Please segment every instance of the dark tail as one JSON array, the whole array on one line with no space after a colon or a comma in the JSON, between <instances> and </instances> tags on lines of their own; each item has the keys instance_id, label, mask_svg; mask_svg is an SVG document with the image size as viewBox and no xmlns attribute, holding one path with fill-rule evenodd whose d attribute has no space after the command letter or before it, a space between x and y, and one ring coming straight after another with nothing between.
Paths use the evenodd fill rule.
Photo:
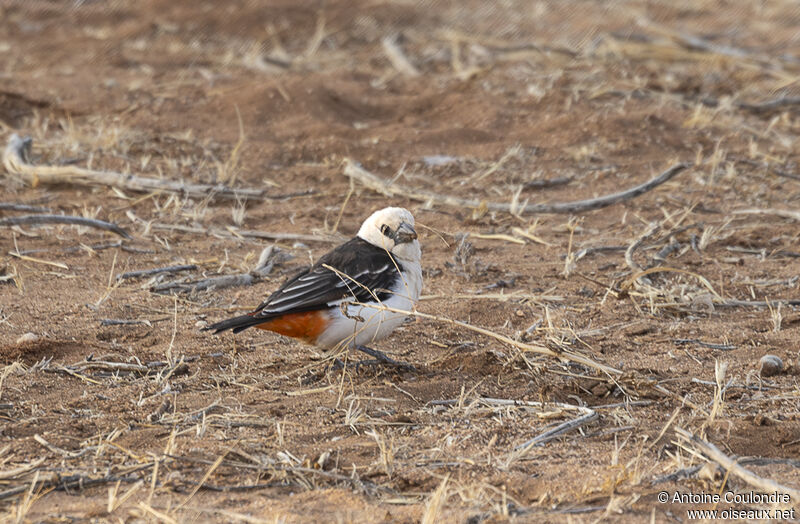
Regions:
<instances>
[{"instance_id":1,"label":"dark tail","mask_svg":"<svg viewBox=\"0 0 800 524\"><path fill-rule=\"evenodd\" d=\"M238 333L248 328L265 322L264 317L258 318L249 315L244 315L232 318L202 328L203 331L209 331L213 330L215 334L231 329L233 330L233 333Z\"/></svg>"}]
</instances>

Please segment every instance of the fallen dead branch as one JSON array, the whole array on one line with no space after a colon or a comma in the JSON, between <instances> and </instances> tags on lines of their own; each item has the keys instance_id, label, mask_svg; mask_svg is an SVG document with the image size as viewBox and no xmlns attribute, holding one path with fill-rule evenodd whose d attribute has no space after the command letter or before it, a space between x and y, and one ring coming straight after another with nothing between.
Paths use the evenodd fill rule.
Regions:
<instances>
[{"instance_id":1,"label":"fallen dead branch","mask_svg":"<svg viewBox=\"0 0 800 524\"><path fill-rule=\"evenodd\" d=\"M800 490L779 484L772 480L761 477L743 467L734 459L725 454L714 445L681 428L675 428L676 434L692 448L687 450L696 455L703 455L708 459L718 464L729 473L736 476L748 484L766 493L773 492L789 495L794 506L800 503Z\"/></svg>"},{"instance_id":2,"label":"fallen dead branch","mask_svg":"<svg viewBox=\"0 0 800 524\"><path fill-rule=\"evenodd\" d=\"M714 305L718 307L755 307L762 308L774 306L778 304L781 304L789 306L800 306L800 299L771 299L768 301L753 301L733 299L729 299L719 302L714 302Z\"/></svg>"},{"instance_id":3,"label":"fallen dead branch","mask_svg":"<svg viewBox=\"0 0 800 524\"><path fill-rule=\"evenodd\" d=\"M42 457L25 465L24 465L17 468L0 472L0 480L6 480L13 479L21 475L26 474L30 472L39 466L47 460L47 457Z\"/></svg>"},{"instance_id":4,"label":"fallen dead branch","mask_svg":"<svg viewBox=\"0 0 800 524\"><path fill-rule=\"evenodd\" d=\"M50 209L41 207L23 204L9 203L0 203L0 211L18 211L23 212L42 213L46 213L50 212Z\"/></svg>"},{"instance_id":5,"label":"fallen dead branch","mask_svg":"<svg viewBox=\"0 0 800 524\"><path fill-rule=\"evenodd\" d=\"M217 290L232 287L251 285L261 280L271 272L275 264L288 260L292 256L271 244L263 250L255 267L249 272L240 274L216 276L199 280L189 281L172 281L152 286L151 291L155 293L188 292L195 292L207 290Z\"/></svg>"},{"instance_id":6,"label":"fallen dead branch","mask_svg":"<svg viewBox=\"0 0 800 524\"><path fill-rule=\"evenodd\" d=\"M213 228L206 228L160 223L153 223L149 225L151 229L158 230L177 231L185 233L207 235L214 235L226 238L235 238L239 237L264 239L268 240L279 241L318 242L331 243L340 243L343 237L329 236L322 236L302 234L282 233L275 233L251 230L241 230L231 227L225 229Z\"/></svg>"},{"instance_id":7,"label":"fallen dead branch","mask_svg":"<svg viewBox=\"0 0 800 524\"><path fill-rule=\"evenodd\" d=\"M160 274L168 273L170 274L178 272L196 270L197 266L193 264L189 264L187 265L180 265L156 268L145 270L133 271L124 273L117 275L116 280L121 280L145 277Z\"/></svg>"},{"instance_id":8,"label":"fallen dead branch","mask_svg":"<svg viewBox=\"0 0 800 524\"><path fill-rule=\"evenodd\" d=\"M767 113L794 106L800 106L800 97L782 97L779 98L759 103L745 103L741 102L737 104L739 108L758 114Z\"/></svg>"},{"instance_id":9,"label":"fallen dead branch","mask_svg":"<svg viewBox=\"0 0 800 524\"><path fill-rule=\"evenodd\" d=\"M571 202L548 204L529 204L519 207L509 203L485 202L415 189L392 183L368 171L352 160L346 159L344 175L361 182L367 188L391 198L402 197L431 204L471 208L479 208L485 205L488 210L505 212L526 213L543 213L574 214L607 207L639 196L666 182L693 165L689 163L677 163L653 179L618 193L591 199Z\"/></svg>"},{"instance_id":10,"label":"fallen dead branch","mask_svg":"<svg viewBox=\"0 0 800 524\"><path fill-rule=\"evenodd\" d=\"M687 344L695 344L699 346L711 349L715 349L725 351L735 350L737 346L730 344L721 344L705 342L698 339L687 339L677 338L671 340L678 345Z\"/></svg>"},{"instance_id":11,"label":"fallen dead branch","mask_svg":"<svg viewBox=\"0 0 800 524\"><path fill-rule=\"evenodd\" d=\"M541 409L548 408L556 408L580 412L581 416L575 419L567 421L525 442L514 447L514 451L527 450L534 446L543 444L571 430L582 426L596 419L598 415L595 410L587 407L555 402L548 402L528 401L512 399L504 399L485 397L473 399L475 403L491 406L532 407ZM469 400L461 399L448 399L444 400L429 401L429 405L442 406L465 405Z\"/></svg>"},{"instance_id":12,"label":"fallen dead branch","mask_svg":"<svg viewBox=\"0 0 800 524\"><path fill-rule=\"evenodd\" d=\"M598 415L595 411L587 407L577 406L566 404L556 404L556 406L565 409L576 410L582 414L575 419L569 420L521 444L515 446L514 451L526 451L534 446L541 445L567 432L587 424L597 419Z\"/></svg>"},{"instance_id":13,"label":"fallen dead branch","mask_svg":"<svg viewBox=\"0 0 800 524\"><path fill-rule=\"evenodd\" d=\"M71 491L79 490L94 486L117 482L136 482L142 478L131 474L154 467L154 463L149 463L134 468L121 475L111 475L95 478L82 474L71 475L66 477L56 476L54 478L38 483L35 487L40 490ZM0 500L6 499L23 493L33 488L29 482L25 484L0 492Z\"/></svg>"},{"instance_id":14,"label":"fallen dead branch","mask_svg":"<svg viewBox=\"0 0 800 524\"><path fill-rule=\"evenodd\" d=\"M777 216L783 218L794 219L792 220L800 221L800 211L777 209L744 209L742 210L735 210L731 212L734 214L744 214L767 215Z\"/></svg>"},{"instance_id":15,"label":"fallen dead branch","mask_svg":"<svg viewBox=\"0 0 800 524\"><path fill-rule=\"evenodd\" d=\"M121 241L116 241L90 245L82 244L66 248L54 249L36 249L24 250L19 252L20 255L29 255L39 253L44 253L56 251L64 253L74 253L84 251L91 253L97 251L114 248L119 248L127 252L141 254L152 254L156 252L152 250L141 249L126 245Z\"/></svg>"},{"instance_id":16,"label":"fallen dead branch","mask_svg":"<svg viewBox=\"0 0 800 524\"><path fill-rule=\"evenodd\" d=\"M27 225L54 224L60 224L84 226L109 231L128 239L132 238L129 233L117 225L112 223L100 220L83 217L64 215L25 215L0 219L0 226Z\"/></svg>"},{"instance_id":17,"label":"fallen dead branch","mask_svg":"<svg viewBox=\"0 0 800 524\"><path fill-rule=\"evenodd\" d=\"M540 189L556 187L566 185L572 181L574 177L557 177L550 179L544 179L532 180L527 182L523 184L523 189Z\"/></svg>"},{"instance_id":18,"label":"fallen dead branch","mask_svg":"<svg viewBox=\"0 0 800 524\"><path fill-rule=\"evenodd\" d=\"M631 270L637 272L643 271L645 268L636 262L633 255L638 248L646 241L652 238L657 233L660 228L660 223L652 223L647 231L640 236L628 246L625 252L625 259L626 263Z\"/></svg>"},{"instance_id":19,"label":"fallen dead branch","mask_svg":"<svg viewBox=\"0 0 800 524\"><path fill-rule=\"evenodd\" d=\"M213 199L225 199L238 201L283 198L267 195L265 189L245 188L232 188L220 184L214 185L187 183L164 179L131 175L110 171L95 170L68 165L62 166L33 165L29 161L32 138L22 138L16 134L12 134L4 151L2 159L4 167L10 175L18 177L33 188L41 184L65 184L85 186L107 186L137 192L164 191L194 197Z\"/></svg>"},{"instance_id":20,"label":"fallen dead branch","mask_svg":"<svg viewBox=\"0 0 800 524\"><path fill-rule=\"evenodd\" d=\"M142 320L116 319L101 319L100 324L102 326L128 325L145 325L152 328L152 322L146 319Z\"/></svg>"}]
</instances>

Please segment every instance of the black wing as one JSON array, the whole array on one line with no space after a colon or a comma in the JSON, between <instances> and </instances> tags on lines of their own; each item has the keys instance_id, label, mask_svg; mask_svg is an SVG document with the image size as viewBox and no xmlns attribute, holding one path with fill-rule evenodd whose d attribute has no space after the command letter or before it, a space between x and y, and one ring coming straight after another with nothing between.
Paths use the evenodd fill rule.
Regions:
<instances>
[{"instance_id":1,"label":"black wing","mask_svg":"<svg viewBox=\"0 0 800 524\"><path fill-rule=\"evenodd\" d=\"M398 269L402 269L399 263L385 250L356 237L321 257L314 265L287 281L251 314L254 318L268 318L282 314L307 311L334 307L343 300L349 300L361 302L374 301L376 296L379 300L385 300L391 295L390 291L399 277ZM326 266L336 269L338 273L330 269Z\"/></svg>"}]
</instances>

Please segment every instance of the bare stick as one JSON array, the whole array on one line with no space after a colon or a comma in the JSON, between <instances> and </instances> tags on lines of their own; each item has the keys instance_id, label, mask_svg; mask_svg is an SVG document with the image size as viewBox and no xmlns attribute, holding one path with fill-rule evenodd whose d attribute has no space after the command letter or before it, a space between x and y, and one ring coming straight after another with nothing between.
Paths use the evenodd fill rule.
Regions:
<instances>
[{"instance_id":1,"label":"bare stick","mask_svg":"<svg viewBox=\"0 0 800 524\"><path fill-rule=\"evenodd\" d=\"M102 326L128 325L145 325L152 328L152 324L148 319L141 320L119 319L101 319L100 324Z\"/></svg>"},{"instance_id":2,"label":"bare stick","mask_svg":"<svg viewBox=\"0 0 800 524\"><path fill-rule=\"evenodd\" d=\"M728 299L723 301L714 303L715 306L720 307L757 307L761 308L765 307L769 307L780 303L789 306L800 306L800 299L771 299L768 301L752 301L732 299Z\"/></svg>"},{"instance_id":3,"label":"bare stick","mask_svg":"<svg viewBox=\"0 0 800 524\"><path fill-rule=\"evenodd\" d=\"M342 238L333 236L320 236L303 234L277 233L249 230L240 230L231 227L226 230L215 228L205 228L159 223L152 223L151 228L155 230L165 230L204 235L216 235L228 238L233 238L240 237L266 239L277 241L323 242L328 243L336 243L341 242Z\"/></svg>"},{"instance_id":4,"label":"bare stick","mask_svg":"<svg viewBox=\"0 0 800 524\"><path fill-rule=\"evenodd\" d=\"M88 360L69 366L70 369L79 370L97 369L111 371L124 371L146 373L149 371L149 367L138 364L121 362L101 361Z\"/></svg>"},{"instance_id":5,"label":"bare stick","mask_svg":"<svg viewBox=\"0 0 800 524\"><path fill-rule=\"evenodd\" d=\"M744 209L742 210L736 210L731 212L734 214L744 214L767 215L771 215L800 221L800 212L792 210L772 209Z\"/></svg>"},{"instance_id":6,"label":"bare stick","mask_svg":"<svg viewBox=\"0 0 800 524\"><path fill-rule=\"evenodd\" d=\"M24 204L8 203L0 203L0 211L20 211L38 213L45 213L50 212L50 209L41 207L28 205Z\"/></svg>"},{"instance_id":7,"label":"bare stick","mask_svg":"<svg viewBox=\"0 0 800 524\"><path fill-rule=\"evenodd\" d=\"M180 265L164 267L128 272L117 275L116 280L121 280L134 278L138 278L165 273L174 273L184 271L189 271L196 270L197 266L193 264L188 265Z\"/></svg>"},{"instance_id":8,"label":"bare stick","mask_svg":"<svg viewBox=\"0 0 800 524\"><path fill-rule=\"evenodd\" d=\"M405 55L397 42L397 35L391 35L382 39L382 44L384 52L394 68L401 73L407 76L416 77L420 75L420 73L417 68L413 65Z\"/></svg>"},{"instance_id":9,"label":"bare stick","mask_svg":"<svg viewBox=\"0 0 800 524\"><path fill-rule=\"evenodd\" d=\"M565 185L572 181L573 177L555 177L557 178L548 179L532 180L527 182L523 184L523 189L539 189L555 187Z\"/></svg>"},{"instance_id":10,"label":"bare stick","mask_svg":"<svg viewBox=\"0 0 800 524\"><path fill-rule=\"evenodd\" d=\"M800 106L800 97L784 97L755 104L747 103L739 103L738 107L758 114L770 112L793 106Z\"/></svg>"},{"instance_id":11,"label":"bare stick","mask_svg":"<svg viewBox=\"0 0 800 524\"><path fill-rule=\"evenodd\" d=\"M574 214L607 207L639 196L666 182L693 165L690 163L677 163L658 176L644 183L620 192L592 199L571 202L548 204L529 204L520 208L514 207L514 211L520 213L545 213ZM475 208L481 207L482 201L440 194L423 190L418 190L392 183L368 171L355 162L347 159L343 174L360 182L365 186L370 189L391 198L403 197L428 203L458 207ZM491 202L486 204L487 208L494 211L512 212L512 204Z\"/></svg>"},{"instance_id":12,"label":"bare stick","mask_svg":"<svg viewBox=\"0 0 800 524\"><path fill-rule=\"evenodd\" d=\"M109 231L128 239L132 238L129 233L117 225L109 222L83 217L59 215L25 215L0 219L0 226L51 224L61 224L85 226Z\"/></svg>"},{"instance_id":13,"label":"bare stick","mask_svg":"<svg viewBox=\"0 0 800 524\"><path fill-rule=\"evenodd\" d=\"M541 445L567 432L580 427L594 420L598 417L597 413L593 410L585 407L575 406L571 406L572 409L578 410L583 414L576 418L565 422L515 447L514 451L525 450L537 445Z\"/></svg>"},{"instance_id":14,"label":"bare stick","mask_svg":"<svg viewBox=\"0 0 800 524\"><path fill-rule=\"evenodd\" d=\"M709 459L715 462L721 466L727 471L738 477L748 484L760 490L765 493L774 492L789 495L792 501L792 505L797 504L800 499L800 490L782 485L770 479L763 478L744 468L735 460L725 454L714 445L681 428L675 428L676 434Z\"/></svg>"},{"instance_id":15,"label":"bare stick","mask_svg":"<svg viewBox=\"0 0 800 524\"><path fill-rule=\"evenodd\" d=\"M231 287L253 285L271 272L275 265L293 257L275 246L271 245L264 248L253 270L247 273L217 276L195 281L171 281L151 287L151 291L156 293L177 292L194 292L206 290L217 290Z\"/></svg>"},{"instance_id":16,"label":"bare stick","mask_svg":"<svg viewBox=\"0 0 800 524\"><path fill-rule=\"evenodd\" d=\"M629 245L625 252L625 260L627 265L634 271L642 271L644 268L637 263L633 257L635 252L643 243L651 238L660 228L660 223L652 223L646 232Z\"/></svg>"},{"instance_id":17,"label":"bare stick","mask_svg":"<svg viewBox=\"0 0 800 524\"><path fill-rule=\"evenodd\" d=\"M217 290L232 287L252 285L261 279L260 276L250 273L245 274L227 275L212 277L196 281L183 282L181 281L172 281L152 286L150 290L155 293L184 292L193 292L207 290Z\"/></svg>"},{"instance_id":18,"label":"bare stick","mask_svg":"<svg viewBox=\"0 0 800 524\"><path fill-rule=\"evenodd\" d=\"M41 457L41 458L17 468L0 472L0 480L7 480L12 479L24 474L28 473L42 464L48 457Z\"/></svg>"},{"instance_id":19,"label":"bare stick","mask_svg":"<svg viewBox=\"0 0 800 524\"><path fill-rule=\"evenodd\" d=\"M34 188L40 184L69 184L87 186L104 185L139 192L165 191L195 197L240 200L258 200L271 198L264 189L246 188L231 188L220 184L216 185L198 184L126 174L110 171L101 171L72 166L36 166L28 162L29 151L33 141L29 138L22 138L16 134L12 134L3 154L2 161L9 174L19 177Z\"/></svg>"},{"instance_id":20,"label":"bare stick","mask_svg":"<svg viewBox=\"0 0 800 524\"><path fill-rule=\"evenodd\" d=\"M726 351L732 350L736 349L736 346L731 344L720 344L704 342L698 339L678 339L673 339L671 340L677 344L696 344L702 347L719 350Z\"/></svg>"}]
</instances>

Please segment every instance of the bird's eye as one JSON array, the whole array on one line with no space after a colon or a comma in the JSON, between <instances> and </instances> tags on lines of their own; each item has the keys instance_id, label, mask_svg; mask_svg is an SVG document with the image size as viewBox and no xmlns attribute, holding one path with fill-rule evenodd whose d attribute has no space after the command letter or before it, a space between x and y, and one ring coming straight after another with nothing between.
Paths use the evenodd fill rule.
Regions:
<instances>
[{"instance_id":1,"label":"bird's eye","mask_svg":"<svg viewBox=\"0 0 800 524\"><path fill-rule=\"evenodd\" d=\"M388 225L384 224L385 225L382 225L380 229L381 233L385 236L390 237L392 236L392 231L390 227Z\"/></svg>"}]
</instances>

